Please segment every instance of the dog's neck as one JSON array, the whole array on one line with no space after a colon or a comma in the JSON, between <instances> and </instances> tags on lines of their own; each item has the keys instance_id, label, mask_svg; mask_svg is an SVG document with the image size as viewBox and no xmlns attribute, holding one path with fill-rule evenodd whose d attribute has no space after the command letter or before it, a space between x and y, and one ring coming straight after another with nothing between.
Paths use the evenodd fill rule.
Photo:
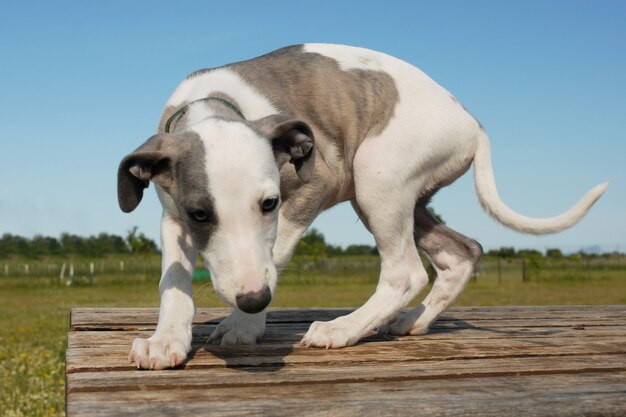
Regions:
<instances>
[{"instance_id":1,"label":"dog's neck","mask_svg":"<svg viewBox=\"0 0 626 417\"><path fill-rule=\"evenodd\" d=\"M208 118L219 118L235 120L246 120L237 103L233 99L222 93L210 94L210 96L192 101L186 104L176 111L168 120L165 127L166 132L172 132L176 130L184 130L184 127L196 124Z\"/></svg>"}]
</instances>

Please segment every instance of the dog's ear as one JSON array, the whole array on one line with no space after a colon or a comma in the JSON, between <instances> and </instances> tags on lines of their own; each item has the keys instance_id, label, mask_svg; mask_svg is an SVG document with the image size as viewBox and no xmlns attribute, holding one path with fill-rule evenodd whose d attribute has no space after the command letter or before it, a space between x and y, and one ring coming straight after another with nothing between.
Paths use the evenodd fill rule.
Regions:
<instances>
[{"instance_id":1,"label":"dog's ear","mask_svg":"<svg viewBox=\"0 0 626 417\"><path fill-rule=\"evenodd\" d=\"M315 154L314 137L311 129L307 123L279 115L272 115L252 122L252 124L266 136L271 142L277 164L280 168L284 163L289 162L295 166L296 172L301 181L305 183L311 179L314 171Z\"/></svg>"},{"instance_id":2,"label":"dog's ear","mask_svg":"<svg viewBox=\"0 0 626 417\"><path fill-rule=\"evenodd\" d=\"M172 171L172 160L174 156L172 149L168 144L172 139L170 134L157 134L150 138L142 145L122 160L118 169L118 200L121 210L128 213L134 210L139 204L143 196L144 189L148 187L150 180L166 189L170 187L173 178Z\"/></svg>"}]
</instances>

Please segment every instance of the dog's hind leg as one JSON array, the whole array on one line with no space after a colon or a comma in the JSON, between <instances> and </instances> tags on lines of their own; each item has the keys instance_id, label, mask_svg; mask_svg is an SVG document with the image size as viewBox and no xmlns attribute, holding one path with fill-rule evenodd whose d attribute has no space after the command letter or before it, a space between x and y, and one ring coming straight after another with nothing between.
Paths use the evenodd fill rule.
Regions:
<instances>
[{"instance_id":1,"label":"dog's hind leg","mask_svg":"<svg viewBox=\"0 0 626 417\"><path fill-rule=\"evenodd\" d=\"M328 322L314 322L301 342L305 346L336 348L352 345L371 331L380 327L393 317L414 298L427 283L427 274L422 264L414 241L413 232L415 198L423 184L419 175L405 176L403 171L399 177L398 171L388 168L394 164L386 158L397 161L400 156L392 152L382 153L381 148L390 148L385 140L365 142L357 152L354 162L356 203L360 216L374 235L381 258L381 273L376 291L363 306L350 314Z\"/></svg>"},{"instance_id":2,"label":"dog's hind leg","mask_svg":"<svg viewBox=\"0 0 626 417\"><path fill-rule=\"evenodd\" d=\"M482 248L477 242L460 234L438 222L425 207L425 203L419 201L415 209L415 224L414 229L415 241L421 253L429 259L437 272L437 277L430 293L418 307L403 315L388 327L388 331L393 334L423 334L427 332L431 324L458 296L462 292L482 254Z\"/></svg>"}]
</instances>

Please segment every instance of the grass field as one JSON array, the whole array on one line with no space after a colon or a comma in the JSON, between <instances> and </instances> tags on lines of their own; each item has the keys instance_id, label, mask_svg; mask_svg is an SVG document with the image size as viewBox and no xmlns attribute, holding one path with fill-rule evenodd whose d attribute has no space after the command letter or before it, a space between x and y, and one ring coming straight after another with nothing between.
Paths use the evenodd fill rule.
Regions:
<instances>
[{"instance_id":1,"label":"grass field","mask_svg":"<svg viewBox=\"0 0 626 417\"><path fill-rule=\"evenodd\" d=\"M93 285L87 285L87 279L78 280L81 285L59 285L56 279L43 273L52 269L41 266L29 266L30 275L11 275L0 278L0 397L0 416L43 416L64 414L64 356L70 308L80 306L158 307L158 271L151 265L158 264L158 258L148 263L144 261L142 267L126 268L124 274L111 271L97 274ZM529 267L523 282L519 261L502 262L500 266L500 274L494 260L485 259L476 278L470 283L455 305L479 305L626 304L626 262L623 257L608 261L600 259L585 263L549 262ZM284 273L272 307L356 307L363 303L374 291L378 274L378 259L365 257L321 261L295 260ZM193 283L197 307L223 306L213 291L209 281Z\"/></svg>"}]
</instances>

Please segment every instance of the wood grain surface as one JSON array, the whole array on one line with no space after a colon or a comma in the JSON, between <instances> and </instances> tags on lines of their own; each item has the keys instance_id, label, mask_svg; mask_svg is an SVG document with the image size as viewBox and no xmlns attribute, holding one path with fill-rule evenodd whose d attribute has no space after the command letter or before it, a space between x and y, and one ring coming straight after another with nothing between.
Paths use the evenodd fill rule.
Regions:
<instances>
[{"instance_id":1,"label":"wood grain surface","mask_svg":"<svg viewBox=\"0 0 626 417\"><path fill-rule=\"evenodd\" d=\"M336 350L298 348L297 344L313 320L329 320L351 311L344 309L276 309L269 313L266 334L258 346L222 347L205 344L206 340L219 321L231 312L227 309L199 309L194 320L192 349L189 359L181 368L163 371L140 371L128 363L127 356L134 337L150 337L156 325L159 309L105 308L77 308L72 310L66 357L67 398L66 407L69 416L170 415L354 416L441 415L497 416L504 415L559 416L579 415L626 416L626 306L557 306L553 307L504 307L450 308L435 324L428 335L393 337L373 334L355 346Z\"/></svg>"}]
</instances>

